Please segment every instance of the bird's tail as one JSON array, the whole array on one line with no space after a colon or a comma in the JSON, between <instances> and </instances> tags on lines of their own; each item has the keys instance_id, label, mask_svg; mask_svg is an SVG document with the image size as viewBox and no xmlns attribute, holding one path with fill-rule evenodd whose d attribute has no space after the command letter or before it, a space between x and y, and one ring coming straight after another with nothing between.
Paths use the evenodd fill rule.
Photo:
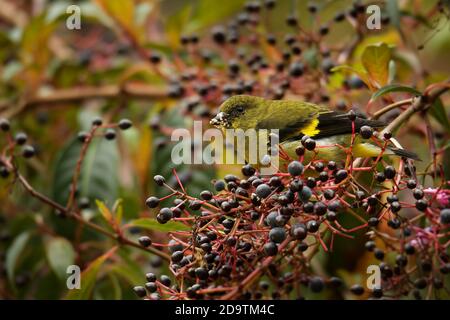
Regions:
<instances>
[{"instance_id":1,"label":"bird's tail","mask_svg":"<svg viewBox=\"0 0 450 320\"><path fill-rule=\"evenodd\" d=\"M421 161L421 160L418 156L418 155L413 152L405 150L401 145L395 138L391 138L390 140L394 145L396 147L388 147L390 151L391 151L396 155L410 159Z\"/></svg>"},{"instance_id":2,"label":"bird's tail","mask_svg":"<svg viewBox=\"0 0 450 320\"><path fill-rule=\"evenodd\" d=\"M407 158L419 161L421 161L417 154L413 153L415 152L408 151L404 149L393 147L389 148L389 150L390 150L396 155Z\"/></svg>"}]
</instances>

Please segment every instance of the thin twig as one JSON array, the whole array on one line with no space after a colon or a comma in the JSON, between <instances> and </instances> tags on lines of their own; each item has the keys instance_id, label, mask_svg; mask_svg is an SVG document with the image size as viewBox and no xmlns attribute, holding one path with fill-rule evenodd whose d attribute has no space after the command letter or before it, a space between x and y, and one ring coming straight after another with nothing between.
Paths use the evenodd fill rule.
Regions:
<instances>
[{"instance_id":1,"label":"thin twig","mask_svg":"<svg viewBox=\"0 0 450 320\"><path fill-rule=\"evenodd\" d=\"M265 259L259 266L255 268L255 270L248 275L242 282L231 291L222 297L221 296L221 300L231 300L235 299L240 292L245 288L252 284L258 277L270 264L275 258L274 256L270 256ZM282 250L291 240L292 239L287 239L279 246L279 250Z\"/></svg>"},{"instance_id":2,"label":"thin twig","mask_svg":"<svg viewBox=\"0 0 450 320\"><path fill-rule=\"evenodd\" d=\"M112 239L117 240L121 244L131 246L157 255L166 260L170 260L170 258L167 254L156 249L151 247L146 248L137 243L130 240L122 237L105 229L98 225L84 219L80 214L69 212L69 210L34 189L24 177L18 173L17 174L18 180L27 191L30 195L34 197L53 208L60 211L67 216L71 218L76 220L86 226Z\"/></svg>"}]
</instances>

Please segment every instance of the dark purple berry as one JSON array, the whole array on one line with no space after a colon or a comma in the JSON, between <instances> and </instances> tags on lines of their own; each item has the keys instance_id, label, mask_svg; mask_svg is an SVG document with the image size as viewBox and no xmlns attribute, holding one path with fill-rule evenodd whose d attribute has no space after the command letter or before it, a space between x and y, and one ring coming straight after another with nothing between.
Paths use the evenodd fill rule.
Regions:
<instances>
[{"instance_id":1,"label":"dark purple berry","mask_svg":"<svg viewBox=\"0 0 450 320\"><path fill-rule=\"evenodd\" d=\"M146 296L147 294L146 289L142 286L135 286L133 289L133 290L138 297L142 298Z\"/></svg>"},{"instance_id":2,"label":"dark purple berry","mask_svg":"<svg viewBox=\"0 0 450 320\"><path fill-rule=\"evenodd\" d=\"M303 172L304 168L303 164L298 161L292 161L288 166L288 171L291 176L300 176Z\"/></svg>"},{"instance_id":3,"label":"dark purple berry","mask_svg":"<svg viewBox=\"0 0 450 320\"><path fill-rule=\"evenodd\" d=\"M271 193L272 192L269 186L268 185L263 183L263 184L258 185L258 186L255 191L256 195L260 198L263 199L268 197Z\"/></svg>"},{"instance_id":4,"label":"dark purple berry","mask_svg":"<svg viewBox=\"0 0 450 320\"><path fill-rule=\"evenodd\" d=\"M139 244L144 247L148 247L152 244L152 240L147 236L143 236L138 239Z\"/></svg>"},{"instance_id":5,"label":"dark purple berry","mask_svg":"<svg viewBox=\"0 0 450 320\"><path fill-rule=\"evenodd\" d=\"M269 242L264 245L264 251L267 256L275 256L278 252L278 248L275 242Z\"/></svg>"},{"instance_id":6,"label":"dark purple berry","mask_svg":"<svg viewBox=\"0 0 450 320\"><path fill-rule=\"evenodd\" d=\"M156 208L159 204L160 200L156 197L153 196L149 197L146 201L146 205L150 208Z\"/></svg>"},{"instance_id":7,"label":"dark purple berry","mask_svg":"<svg viewBox=\"0 0 450 320\"><path fill-rule=\"evenodd\" d=\"M284 228L280 227L276 227L272 229L271 229L269 233L269 239L276 243L280 243L284 241L286 237L286 232Z\"/></svg>"},{"instance_id":8,"label":"dark purple berry","mask_svg":"<svg viewBox=\"0 0 450 320\"><path fill-rule=\"evenodd\" d=\"M121 130L126 130L132 127L132 122L128 119L124 119L120 120L120 121L118 125Z\"/></svg>"},{"instance_id":9,"label":"dark purple berry","mask_svg":"<svg viewBox=\"0 0 450 320\"><path fill-rule=\"evenodd\" d=\"M360 128L360 132L361 136L365 139L368 139L372 137L373 133L373 129L369 126L363 126Z\"/></svg>"}]
</instances>

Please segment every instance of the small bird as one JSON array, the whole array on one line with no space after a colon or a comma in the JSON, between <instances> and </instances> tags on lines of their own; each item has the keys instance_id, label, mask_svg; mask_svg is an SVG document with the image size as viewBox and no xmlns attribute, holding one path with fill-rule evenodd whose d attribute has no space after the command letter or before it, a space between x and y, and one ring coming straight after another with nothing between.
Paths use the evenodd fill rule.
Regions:
<instances>
[{"instance_id":1,"label":"small bird","mask_svg":"<svg viewBox=\"0 0 450 320\"><path fill-rule=\"evenodd\" d=\"M348 157L345 149L351 145L352 135L352 129L356 134L352 148L352 156L366 158L379 156L382 150L383 140L378 144L370 139L365 139L359 134L360 130L364 125L368 129L384 127L386 124L382 121L366 119L364 115L356 114L352 120L348 113L333 111L324 106L300 101L269 100L259 97L247 95L238 95L228 98L220 107L220 112L209 122L213 125L222 129L240 129L244 130L253 129L257 131L261 129L278 129L279 143L282 150L293 159L299 159L295 149L302 145L302 139L309 137L314 140L315 144L314 152L306 150L303 158L306 163L313 159L331 161L343 161ZM384 151L383 155L395 155L418 160L417 155L404 149L388 146Z\"/></svg>"}]
</instances>

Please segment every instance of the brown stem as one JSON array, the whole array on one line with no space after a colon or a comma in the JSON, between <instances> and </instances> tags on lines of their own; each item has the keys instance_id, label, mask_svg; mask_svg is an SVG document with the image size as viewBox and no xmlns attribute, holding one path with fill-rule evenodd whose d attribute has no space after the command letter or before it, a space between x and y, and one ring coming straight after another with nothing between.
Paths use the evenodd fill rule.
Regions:
<instances>
[{"instance_id":1,"label":"brown stem","mask_svg":"<svg viewBox=\"0 0 450 320\"><path fill-rule=\"evenodd\" d=\"M405 105L410 104L414 101L413 100L411 97L410 99L406 99L398 101L387 106L379 110L373 114L372 119L377 119L381 117L384 114L394 109Z\"/></svg>"},{"instance_id":2,"label":"brown stem","mask_svg":"<svg viewBox=\"0 0 450 320\"><path fill-rule=\"evenodd\" d=\"M381 135L387 132L393 132L397 130L402 124L408 121L411 116L420 111L424 111L429 106L441 95L450 89L446 86L444 86L432 93L431 94L422 96L414 100L413 104L396 118L382 131ZM447 80L446 83L450 83L450 80Z\"/></svg>"},{"instance_id":3,"label":"brown stem","mask_svg":"<svg viewBox=\"0 0 450 320\"><path fill-rule=\"evenodd\" d=\"M48 94L40 94L30 97L17 108L11 108L11 103L6 103L0 104L0 112L4 112L7 119L17 115L27 109L38 108L36 107L55 105L63 105L69 103L77 103L84 100L101 98L104 99L110 99L122 96L138 99L160 99L168 97L167 87L154 86L140 83L128 83L121 85L86 86L64 89L58 89Z\"/></svg>"}]
</instances>

